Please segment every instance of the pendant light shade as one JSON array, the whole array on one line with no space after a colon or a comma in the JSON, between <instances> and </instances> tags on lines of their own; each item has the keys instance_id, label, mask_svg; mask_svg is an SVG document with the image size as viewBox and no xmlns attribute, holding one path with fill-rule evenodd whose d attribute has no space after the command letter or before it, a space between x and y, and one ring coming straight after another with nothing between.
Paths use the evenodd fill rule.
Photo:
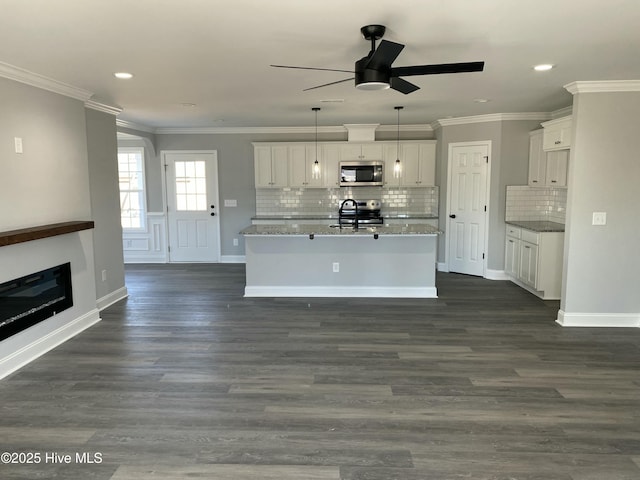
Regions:
<instances>
[{"instance_id":1,"label":"pendant light shade","mask_svg":"<svg viewBox=\"0 0 640 480\"><path fill-rule=\"evenodd\" d=\"M402 169L401 163L399 157L400 150L399 146L400 138L400 110L404 108L403 106L397 106L393 108L397 110L397 159L396 159L393 172L394 178L400 178L401 174L401 167Z\"/></svg>"},{"instance_id":2,"label":"pendant light shade","mask_svg":"<svg viewBox=\"0 0 640 480\"><path fill-rule=\"evenodd\" d=\"M312 171L312 177L315 179L319 179L321 174L320 165L318 159L318 123L317 116L318 118L318 113L321 109L318 107L313 107L312 109L315 113L315 160L313 164Z\"/></svg>"}]
</instances>

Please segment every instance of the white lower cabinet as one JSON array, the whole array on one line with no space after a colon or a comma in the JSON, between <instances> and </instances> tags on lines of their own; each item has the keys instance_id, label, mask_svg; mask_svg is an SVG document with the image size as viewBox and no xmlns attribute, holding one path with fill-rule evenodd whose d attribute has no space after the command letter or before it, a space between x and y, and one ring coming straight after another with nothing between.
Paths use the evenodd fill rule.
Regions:
<instances>
[{"instance_id":1,"label":"white lower cabinet","mask_svg":"<svg viewBox=\"0 0 640 480\"><path fill-rule=\"evenodd\" d=\"M560 299L562 280L564 232L537 232L522 228L507 225L507 230L505 246L505 273L516 283L544 299Z\"/></svg>"}]
</instances>

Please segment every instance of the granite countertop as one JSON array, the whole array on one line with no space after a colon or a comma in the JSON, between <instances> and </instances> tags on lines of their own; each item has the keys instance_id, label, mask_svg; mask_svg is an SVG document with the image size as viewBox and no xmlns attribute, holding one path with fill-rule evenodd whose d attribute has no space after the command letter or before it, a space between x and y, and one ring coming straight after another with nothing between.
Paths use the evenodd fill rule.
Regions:
<instances>
[{"instance_id":1,"label":"granite countertop","mask_svg":"<svg viewBox=\"0 0 640 480\"><path fill-rule=\"evenodd\" d=\"M437 235L443 232L432 226L427 224L399 225L393 225L363 226L356 230L351 227L346 227L340 228L327 225L312 225L298 224L296 225L252 225L242 230L239 234L246 235L298 235L305 236L309 235L326 236L332 236L341 235L346 236L379 234L380 235Z\"/></svg>"},{"instance_id":2,"label":"granite countertop","mask_svg":"<svg viewBox=\"0 0 640 480\"><path fill-rule=\"evenodd\" d=\"M329 221L338 219L337 213L334 215L311 215L307 214L295 215L258 215L251 218L251 220L277 220L275 221L284 220L325 220Z\"/></svg>"},{"instance_id":3,"label":"granite countertop","mask_svg":"<svg viewBox=\"0 0 640 480\"><path fill-rule=\"evenodd\" d=\"M519 227L536 232L565 232L565 225L560 223L549 221L537 221L517 220L505 221L506 225L507 224Z\"/></svg>"},{"instance_id":4,"label":"granite countertop","mask_svg":"<svg viewBox=\"0 0 640 480\"><path fill-rule=\"evenodd\" d=\"M325 220L330 221L338 219L338 213L334 214L326 215L310 215L306 214L296 215L259 215L252 217L252 220ZM418 219L422 220L427 219L437 219L440 217L424 213L409 213L405 214L394 214L382 215L384 219Z\"/></svg>"}]
</instances>

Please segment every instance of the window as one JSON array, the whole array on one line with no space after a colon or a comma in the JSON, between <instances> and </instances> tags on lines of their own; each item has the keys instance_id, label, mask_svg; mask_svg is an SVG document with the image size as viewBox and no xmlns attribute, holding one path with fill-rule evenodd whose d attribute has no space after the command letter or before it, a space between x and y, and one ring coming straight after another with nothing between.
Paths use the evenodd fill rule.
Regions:
<instances>
[{"instance_id":1,"label":"window","mask_svg":"<svg viewBox=\"0 0 640 480\"><path fill-rule=\"evenodd\" d=\"M143 148L118 148L118 155L119 188L120 192L121 223L124 230L143 230L145 227L145 208L144 161L144 152Z\"/></svg>"},{"instance_id":2,"label":"window","mask_svg":"<svg viewBox=\"0 0 640 480\"><path fill-rule=\"evenodd\" d=\"M207 201L205 161L175 161L176 201L176 211L207 211Z\"/></svg>"}]
</instances>

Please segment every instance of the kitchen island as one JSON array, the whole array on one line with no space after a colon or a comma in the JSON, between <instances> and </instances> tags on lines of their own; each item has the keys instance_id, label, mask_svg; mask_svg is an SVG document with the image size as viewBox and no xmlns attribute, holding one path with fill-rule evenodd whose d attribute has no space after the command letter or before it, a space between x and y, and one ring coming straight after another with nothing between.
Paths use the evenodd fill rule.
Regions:
<instances>
[{"instance_id":1,"label":"kitchen island","mask_svg":"<svg viewBox=\"0 0 640 480\"><path fill-rule=\"evenodd\" d=\"M246 269L245 297L374 297L437 298L437 291L435 283L437 236L441 232L431 225L423 224L363 226L356 230L350 227L340 228L327 225L253 225L239 232L245 237Z\"/></svg>"}]
</instances>

